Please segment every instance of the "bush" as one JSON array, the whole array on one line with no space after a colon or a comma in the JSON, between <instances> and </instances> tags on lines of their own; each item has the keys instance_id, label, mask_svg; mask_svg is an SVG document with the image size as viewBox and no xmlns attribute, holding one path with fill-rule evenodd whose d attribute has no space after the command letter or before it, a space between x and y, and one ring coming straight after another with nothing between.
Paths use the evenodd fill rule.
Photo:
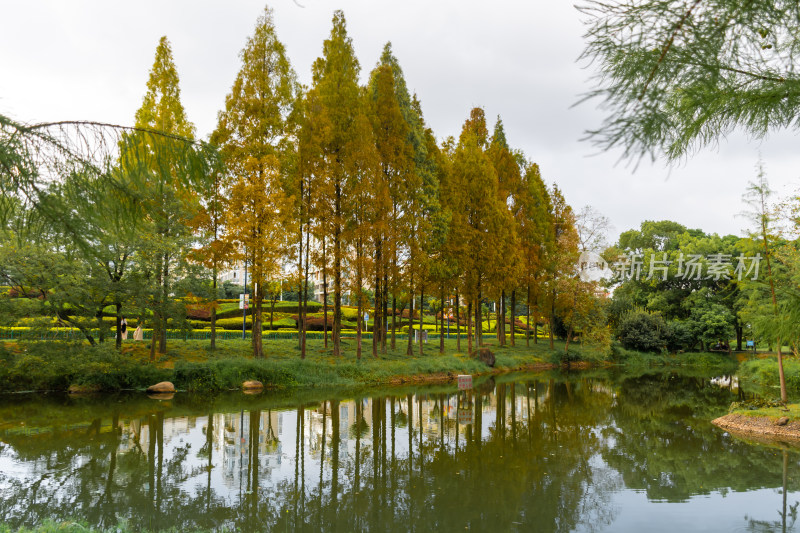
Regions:
<instances>
[{"instance_id":1,"label":"bush","mask_svg":"<svg viewBox=\"0 0 800 533\"><path fill-rule=\"evenodd\" d=\"M667 337L667 325L659 313L652 313L642 310L634 310L625 315L620 322L617 333L622 346L627 349L648 352L657 352L665 348Z\"/></svg>"},{"instance_id":2,"label":"bush","mask_svg":"<svg viewBox=\"0 0 800 533\"><path fill-rule=\"evenodd\" d=\"M687 321L673 320L668 323L666 338L667 347L671 352L675 352L683 350L690 350L696 345L697 341L694 325Z\"/></svg>"},{"instance_id":3,"label":"bush","mask_svg":"<svg viewBox=\"0 0 800 533\"><path fill-rule=\"evenodd\" d=\"M25 343L23 351L18 353L7 351L0 352L0 390L66 390L71 384L88 385L96 385L105 390L143 388L153 383L167 379L171 374L170 370L159 369L150 364L135 362L127 356L116 351L112 343L90 346L79 343L50 341Z\"/></svg>"}]
</instances>

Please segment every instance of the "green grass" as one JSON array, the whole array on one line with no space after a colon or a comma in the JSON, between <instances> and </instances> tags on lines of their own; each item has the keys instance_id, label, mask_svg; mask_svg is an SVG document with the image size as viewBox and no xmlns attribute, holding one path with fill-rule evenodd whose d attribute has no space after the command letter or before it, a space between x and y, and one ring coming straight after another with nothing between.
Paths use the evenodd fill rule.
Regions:
<instances>
[{"instance_id":1,"label":"green grass","mask_svg":"<svg viewBox=\"0 0 800 533\"><path fill-rule=\"evenodd\" d=\"M779 375L776 355L764 358L752 359L745 361L740 365L738 374L740 378L751 384L764 388L770 389L777 389L779 386ZM784 357L783 363L787 390L796 392L800 392L800 361L793 357Z\"/></svg>"},{"instance_id":2,"label":"green grass","mask_svg":"<svg viewBox=\"0 0 800 533\"><path fill-rule=\"evenodd\" d=\"M776 419L785 416L791 419L796 419L800 418L800 404L789 404L785 407L779 406L767 406L763 407L745 406L740 406L733 404L729 413L755 417L767 417Z\"/></svg>"},{"instance_id":3,"label":"green grass","mask_svg":"<svg viewBox=\"0 0 800 533\"><path fill-rule=\"evenodd\" d=\"M726 354L709 352L663 353L653 353L628 350L615 345L612 350L612 359L617 363L629 367L676 366L689 366L701 368L713 368L732 373L736 370L738 363L734 358Z\"/></svg>"},{"instance_id":4,"label":"green grass","mask_svg":"<svg viewBox=\"0 0 800 533\"><path fill-rule=\"evenodd\" d=\"M462 338L462 351L458 353L455 339L445 340L445 354L439 354L439 340L432 340L424 346L424 355L420 356L417 344L411 357L406 355L406 340L398 340L396 348L374 358L371 354L371 339L362 340L362 359L356 358L356 340L345 337L342 342L343 356L332 356L332 341L326 350L322 339L308 339L306 360L300 359L296 340L264 340L265 359L253 359L249 340L219 340L216 351L210 352L209 341L169 341L166 355L158 355L156 363L150 363L147 342L125 341L122 354L116 351L111 342L93 348L76 342L8 342L0 351L0 390L64 390L73 384L98 386L104 390L140 389L162 380L172 381L180 389L198 391L215 391L238 388L245 379L256 379L275 387L304 387L372 385L434 374L484 373L492 370L482 363L466 356L467 341ZM522 340L514 347L497 347L495 339L485 339L496 356L496 371L510 371L559 360L564 344L557 343L554 351L544 341L527 348ZM588 349L574 352L583 360L601 360L604 356Z\"/></svg>"}]
</instances>

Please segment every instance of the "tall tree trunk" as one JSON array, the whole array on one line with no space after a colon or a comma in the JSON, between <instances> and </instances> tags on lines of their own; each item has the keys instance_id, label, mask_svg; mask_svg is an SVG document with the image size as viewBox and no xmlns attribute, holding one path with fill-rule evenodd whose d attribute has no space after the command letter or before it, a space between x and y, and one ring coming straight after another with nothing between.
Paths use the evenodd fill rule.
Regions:
<instances>
[{"instance_id":1,"label":"tall tree trunk","mask_svg":"<svg viewBox=\"0 0 800 533\"><path fill-rule=\"evenodd\" d=\"M467 315L467 327L468 349L468 353L472 355L473 349L472 321L472 306L473 304L471 300L468 302Z\"/></svg>"},{"instance_id":2,"label":"tall tree trunk","mask_svg":"<svg viewBox=\"0 0 800 533\"><path fill-rule=\"evenodd\" d=\"M526 305L526 346L530 347L530 327L531 329L530 320L531 315L530 292L530 285L528 284L526 291L527 292Z\"/></svg>"},{"instance_id":3,"label":"tall tree trunk","mask_svg":"<svg viewBox=\"0 0 800 533\"><path fill-rule=\"evenodd\" d=\"M361 360L362 350L363 299L362 294L362 280L363 248L361 238L357 239L356 254L356 288L357 308L357 329L356 333L357 355L357 359Z\"/></svg>"},{"instance_id":4,"label":"tall tree trunk","mask_svg":"<svg viewBox=\"0 0 800 533\"><path fill-rule=\"evenodd\" d=\"M444 299L445 295L443 283L440 287L440 294L441 302L440 306L441 312L440 334L439 353L444 355L444 351L445 319L445 304Z\"/></svg>"},{"instance_id":5,"label":"tall tree trunk","mask_svg":"<svg viewBox=\"0 0 800 533\"><path fill-rule=\"evenodd\" d=\"M764 241L765 257L767 264L769 279L772 302L775 317L777 318L778 314L778 307L774 282L771 266L770 253L767 238L766 221L762 219L762 234ZM778 335L776 343L778 363L780 390L782 404L788 401L783 364L782 351L782 341Z\"/></svg>"},{"instance_id":6,"label":"tall tree trunk","mask_svg":"<svg viewBox=\"0 0 800 533\"><path fill-rule=\"evenodd\" d=\"M516 291L514 288L511 295L511 309L510 332L510 343L513 348L515 345L515 333L516 311Z\"/></svg>"},{"instance_id":7,"label":"tall tree trunk","mask_svg":"<svg viewBox=\"0 0 800 533\"><path fill-rule=\"evenodd\" d=\"M391 349L394 350L396 349L396 323L397 303L396 298L393 294L392 303L392 313L391 336Z\"/></svg>"},{"instance_id":8,"label":"tall tree trunk","mask_svg":"<svg viewBox=\"0 0 800 533\"><path fill-rule=\"evenodd\" d=\"M388 271L385 259L384 260L384 274L382 288L383 293L382 296L382 304L383 308L382 313L382 323L380 328L381 352L385 354L387 350L388 313Z\"/></svg>"},{"instance_id":9,"label":"tall tree trunk","mask_svg":"<svg viewBox=\"0 0 800 533\"><path fill-rule=\"evenodd\" d=\"M549 334L550 348L554 350L554 336L555 314L555 290L552 290L551 299L551 306L549 320Z\"/></svg>"},{"instance_id":10,"label":"tall tree trunk","mask_svg":"<svg viewBox=\"0 0 800 533\"><path fill-rule=\"evenodd\" d=\"M482 324L481 301L481 293L479 288L478 292L478 296L475 307L475 315L476 323L475 327L476 335L476 349L477 349L483 346Z\"/></svg>"},{"instance_id":11,"label":"tall tree trunk","mask_svg":"<svg viewBox=\"0 0 800 533\"><path fill-rule=\"evenodd\" d=\"M500 343L502 347L506 344L506 331L505 329L506 317L505 293L504 288L501 292L501 312L502 314L500 322Z\"/></svg>"},{"instance_id":12,"label":"tall tree trunk","mask_svg":"<svg viewBox=\"0 0 800 533\"><path fill-rule=\"evenodd\" d=\"M341 186L338 179L335 184L335 205L334 214L335 218L334 237L334 313L333 336L333 355L336 357L341 356L340 338L341 320L341 262L342 258L341 241Z\"/></svg>"},{"instance_id":13,"label":"tall tree trunk","mask_svg":"<svg viewBox=\"0 0 800 533\"><path fill-rule=\"evenodd\" d=\"M302 286L302 318L303 316L301 335L301 358L305 359L306 355L307 335L307 330L308 298L308 286L310 257L310 234L309 227L307 224L306 237L305 269Z\"/></svg>"},{"instance_id":14,"label":"tall tree trunk","mask_svg":"<svg viewBox=\"0 0 800 533\"><path fill-rule=\"evenodd\" d=\"M323 235L322 242L322 265L323 287L323 310L324 317L323 325L324 347L327 351L328 345L328 302L327 267L326 244L326 239Z\"/></svg>"},{"instance_id":15,"label":"tall tree trunk","mask_svg":"<svg viewBox=\"0 0 800 533\"><path fill-rule=\"evenodd\" d=\"M297 347L301 350L301 358L303 358L302 349L302 332L303 324L302 293L302 288L301 284L303 269L303 253L304 249L303 244L303 231L302 208L303 186L303 181L301 177L300 184L301 208L298 241L298 269L297 271L298 289L298 343Z\"/></svg>"},{"instance_id":16,"label":"tall tree trunk","mask_svg":"<svg viewBox=\"0 0 800 533\"><path fill-rule=\"evenodd\" d=\"M262 337L262 320L263 298L263 281L260 274L258 277L254 276L255 279L261 280L261 282L254 282L254 288L253 292L255 300L254 312L253 316L252 337L253 354L254 358L260 359L264 357Z\"/></svg>"},{"instance_id":17,"label":"tall tree trunk","mask_svg":"<svg viewBox=\"0 0 800 533\"><path fill-rule=\"evenodd\" d=\"M422 356L424 355L423 344L423 331L424 303L424 283L423 278L421 278L420 289L420 306L419 310L420 314L419 323L419 355Z\"/></svg>"},{"instance_id":18,"label":"tall tree trunk","mask_svg":"<svg viewBox=\"0 0 800 533\"><path fill-rule=\"evenodd\" d=\"M460 354L461 350L460 327L460 319L459 298L459 294L456 290L455 297L455 303L456 323L457 345L457 350Z\"/></svg>"},{"instance_id":19,"label":"tall tree trunk","mask_svg":"<svg viewBox=\"0 0 800 533\"><path fill-rule=\"evenodd\" d=\"M737 323L735 327L736 335L737 351L742 351L743 331L743 327L737 320Z\"/></svg>"},{"instance_id":20,"label":"tall tree trunk","mask_svg":"<svg viewBox=\"0 0 800 533\"><path fill-rule=\"evenodd\" d=\"M121 321L121 303L116 301L115 306L115 326L116 332L115 345L118 350L121 349L122 342ZM101 311L101 320L102 318L102 309Z\"/></svg>"},{"instance_id":21,"label":"tall tree trunk","mask_svg":"<svg viewBox=\"0 0 800 533\"><path fill-rule=\"evenodd\" d=\"M381 300L382 296L381 279L381 241L380 236L376 235L375 242L375 273L374 296L374 311L373 324L372 353L373 357L378 358L378 348L380 341L380 333L382 325L381 314L382 305Z\"/></svg>"},{"instance_id":22,"label":"tall tree trunk","mask_svg":"<svg viewBox=\"0 0 800 533\"><path fill-rule=\"evenodd\" d=\"M164 274L162 280L162 288L161 301L162 309L166 308L167 303L169 296L168 278L169 274L169 259L168 254L164 254ZM162 310L161 324L159 340L159 348L158 350L160 354L165 354L167 349L167 338L166 334L167 322L167 318Z\"/></svg>"},{"instance_id":23,"label":"tall tree trunk","mask_svg":"<svg viewBox=\"0 0 800 533\"><path fill-rule=\"evenodd\" d=\"M415 300L413 290L410 295L409 323L408 335L407 352L407 356L413 356L413 324L414 302ZM413 275L412 277L412 288L413 286Z\"/></svg>"},{"instance_id":24,"label":"tall tree trunk","mask_svg":"<svg viewBox=\"0 0 800 533\"><path fill-rule=\"evenodd\" d=\"M211 327L210 350L213 351L216 349L216 318L217 296L217 268L215 260L213 271L213 278L212 283L213 297L211 307Z\"/></svg>"}]
</instances>

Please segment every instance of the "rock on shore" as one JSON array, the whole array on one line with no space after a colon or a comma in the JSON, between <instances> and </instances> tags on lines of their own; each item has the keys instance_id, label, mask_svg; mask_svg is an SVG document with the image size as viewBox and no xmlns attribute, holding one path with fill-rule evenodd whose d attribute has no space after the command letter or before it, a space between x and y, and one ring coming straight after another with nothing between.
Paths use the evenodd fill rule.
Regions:
<instances>
[{"instance_id":1,"label":"rock on shore","mask_svg":"<svg viewBox=\"0 0 800 533\"><path fill-rule=\"evenodd\" d=\"M147 388L147 393L174 393L176 390L172 382L164 381L151 386Z\"/></svg>"}]
</instances>

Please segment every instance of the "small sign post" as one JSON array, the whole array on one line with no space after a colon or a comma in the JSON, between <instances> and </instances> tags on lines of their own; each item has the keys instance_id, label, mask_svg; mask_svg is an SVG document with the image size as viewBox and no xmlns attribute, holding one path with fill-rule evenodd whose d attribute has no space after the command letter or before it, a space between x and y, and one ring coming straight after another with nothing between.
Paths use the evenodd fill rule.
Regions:
<instances>
[{"instance_id":1,"label":"small sign post","mask_svg":"<svg viewBox=\"0 0 800 533\"><path fill-rule=\"evenodd\" d=\"M459 408L457 412L457 419L459 424L466 425L473 424L474 418L473 411L470 409L463 409Z\"/></svg>"},{"instance_id":2,"label":"small sign post","mask_svg":"<svg viewBox=\"0 0 800 533\"><path fill-rule=\"evenodd\" d=\"M458 381L458 390L472 390L472 375L458 375L457 379Z\"/></svg>"}]
</instances>

